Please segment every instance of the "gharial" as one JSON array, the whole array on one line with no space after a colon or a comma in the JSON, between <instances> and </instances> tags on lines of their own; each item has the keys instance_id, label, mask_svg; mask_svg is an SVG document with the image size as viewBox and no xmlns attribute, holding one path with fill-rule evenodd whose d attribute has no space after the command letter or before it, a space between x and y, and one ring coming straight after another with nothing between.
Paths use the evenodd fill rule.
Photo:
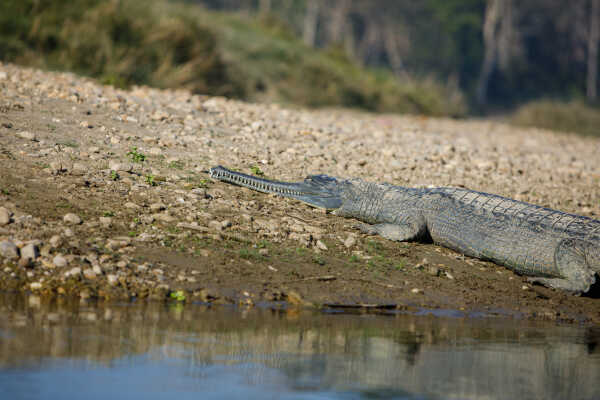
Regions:
<instances>
[{"instance_id":1,"label":"gharial","mask_svg":"<svg viewBox=\"0 0 600 400\"><path fill-rule=\"evenodd\" d=\"M472 257L491 261L509 268L520 274L531 276L530 281L577 294L587 292L600 272L600 221L588 217L571 214L495 195L461 188L446 187L428 188L412 188L366 182L360 179L341 179L324 175L311 175L301 182L293 183L267 180L217 166L208 170L212 178L266 193L272 193L302 201L312 206L332 210L335 215L355 218L373 225L359 224L361 231L368 234L377 234L394 241L429 239L438 244Z\"/></svg>"}]
</instances>

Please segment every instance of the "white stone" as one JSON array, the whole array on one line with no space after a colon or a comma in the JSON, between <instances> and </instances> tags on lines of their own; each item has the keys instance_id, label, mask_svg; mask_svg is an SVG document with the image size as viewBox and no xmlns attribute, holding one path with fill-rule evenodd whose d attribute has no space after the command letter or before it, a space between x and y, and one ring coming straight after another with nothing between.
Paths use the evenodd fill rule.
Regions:
<instances>
[{"instance_id":1,"label":"white stone","mask_svg":"<svg viewBox=\"0 0 600 400\"><path fill-rule=\"evenodd\" d=\"M60 255L56 255L53 259L53 264L57 267L63 267L67 265L68 264L68 260L66 258L59 254Z\"/></svg>"},{"instance_id":2,"label":"white stone","mask_svg":"<svg viewBox=\"0 0 600 400\"><path fill-rule=\"evenodd\" d=\"M77 215L73 213L68 213L63 217L63 221L68 224L76 225L81 224L82 221L80 217Z\"/></svg>"}]
</instances>

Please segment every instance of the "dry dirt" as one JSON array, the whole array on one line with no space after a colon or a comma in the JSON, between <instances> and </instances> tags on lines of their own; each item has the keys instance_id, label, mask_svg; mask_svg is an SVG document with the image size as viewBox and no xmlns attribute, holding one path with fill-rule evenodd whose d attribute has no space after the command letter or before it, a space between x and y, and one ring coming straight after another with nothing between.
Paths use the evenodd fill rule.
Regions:
<instances>
[{"instance_id":1,"label":"dry dirt","mask_svg":"<svg viewBox=\"0 0 600 400\"><path fill-rule=\"evenodd\" d=\"M52 297L77 297L104 301L147 298L160 300L283 306L290 304L338 309L355 309L465 316L505 316L600 324L600 301L597 287L581 298L527 283L526 279L502 267L467 257L429 243L394 243L381 238L361 235L352 227L356 222L329 215L295 202L211 181L204 171L218 164L283 180L299 180L309 174L320 173L411 186L462 186L597 218L600 213L600 140L475 120L460 121L410 116L377 115L347 110L303 110L192 95L185 91L164 91L143 87L124 92L71 74L59 74L0 64L0 246L0 289Z\"/></svg>"}]
</instances>

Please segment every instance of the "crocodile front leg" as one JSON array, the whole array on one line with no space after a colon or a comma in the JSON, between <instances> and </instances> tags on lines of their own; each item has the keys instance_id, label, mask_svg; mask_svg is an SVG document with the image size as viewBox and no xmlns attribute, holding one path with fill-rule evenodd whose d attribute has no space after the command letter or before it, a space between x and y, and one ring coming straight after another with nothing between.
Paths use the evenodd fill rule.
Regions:
<instances>
[{"instance_id":1,"label":"crocodile front leg","mask_svg":"<svg viewBox=\"0 0 600 400\"><path fill-rule=\"evenodd\" d=\"M424 236L427 231L427 227L425 219L419 214L414 214L410 215L402 215L398 222L392 223L382 223L373 225L365 224L359 224L354 227L358 228L362 233L373 235L378 234L387 239L394 241L406 241L419 239Z\"/></svg>"}]
</instances>

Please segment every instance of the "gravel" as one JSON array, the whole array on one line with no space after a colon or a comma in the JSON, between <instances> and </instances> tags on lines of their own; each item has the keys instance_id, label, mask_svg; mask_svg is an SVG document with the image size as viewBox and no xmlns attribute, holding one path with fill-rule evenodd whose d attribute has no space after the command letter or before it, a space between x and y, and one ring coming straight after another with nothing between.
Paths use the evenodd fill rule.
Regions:
<instances>
[{"instance_id":1,"label":"gravel","mask_svg":"<svg viewBox=\"0 0 600 400\"><path fill-rule=\"evenodd\" d=\"M252 104L192 94L184 90L160 90L139 86L127 92L66 73L51 73L0 63L1 88L0 113L10 124L0 126L0 167L3 173L0 185L0 255L10 268L4 276L19 282L21 288L37 282L42 289L49 285L60 295L75 293L86 287L88 297L103 292L128 298L134 293L153 293L160 298L182 282L200 293L213 280L213 269L190 280L190 271L207 267L228 272L214 275L217 286L233 282L240 263L258 263L251 251L243 261L238 260L238 248L262 241L322 251L322 256L346 260L354 253L366 255L364 236L355 233L347 221L275 196L267 196L212 181L202 171L219 164L248 173L258 167L266 177L298 182L307 175L320 173L413 187L452 186L472 188L591 217L600 217L600 140L533 129L521 129L488 120L454 120L405 115L379 115L339 109L325 110L286 109L279 105ZM439 265L435 257L429 257L417 272L431 281L461 285L465 275ZM275 266L246 268L249 274L267 271L276 282L284 269L270 247L257 252ZM177 262L162 261L141 269L133 258L151 249L161 261L177 251ZM32 276L17 275L11 264L20 256L33 262ZM210 248L178 248L188 237ZM414 282L404 290L417 287L417 293L430 292L423 282ZM64 282L67 277L83 284L73 289ZM515 275L511 288L521 289L522 281ZM40 282L39 271L50 274L49 279ZM491 298L484 293L469 305ZM193 256L202 261L185 264ZM249 275L262 283L262 275ZM296 266L300 274L306 265ZM472 287L464 286L460 296ZM501 274L496 279L510 280Z\"/></svg>"}]
</instances>

